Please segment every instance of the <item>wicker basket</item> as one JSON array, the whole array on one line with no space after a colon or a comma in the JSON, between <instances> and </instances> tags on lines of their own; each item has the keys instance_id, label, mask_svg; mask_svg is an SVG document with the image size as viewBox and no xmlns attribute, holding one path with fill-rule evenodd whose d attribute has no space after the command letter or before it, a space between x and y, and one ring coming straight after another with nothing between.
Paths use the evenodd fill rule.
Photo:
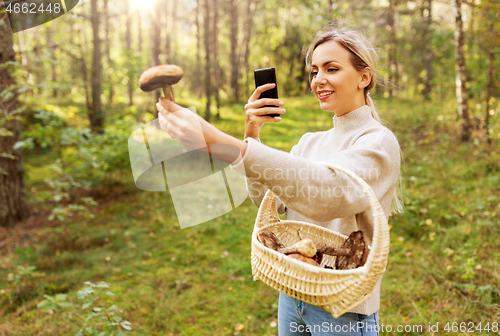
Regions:
<instances>
[{"instance_id":1,"label":"wicker basket","mask_svg":"<svg viewBox=\"0 0 500 336\"><path fill-rule=\"evenodd\" d=\"M367 260L364 266L350 270L332 270L310 265L294 259L276 251L266 247L257 240L257 233L262 230L271 230L287 247L301 240L296 230L300 230L301 236L333 246L340 247L345 240L347 236L310 223L280 219L276 209L276 197L269 189L260 206L252 235L251 262L254 281L260 280L271 287L290 296L321 308L329 312L336 318L368 299L377 283L385 271L389 249L389 227L382 208L372 189L366 182L350 170L325 162L315 162L327 167L344 173L351 177L361 186L369 201L374 221L374 229L372 242ZM324 254L322 264L333 266L336 258Z\"/></svg>"}]
</instances>

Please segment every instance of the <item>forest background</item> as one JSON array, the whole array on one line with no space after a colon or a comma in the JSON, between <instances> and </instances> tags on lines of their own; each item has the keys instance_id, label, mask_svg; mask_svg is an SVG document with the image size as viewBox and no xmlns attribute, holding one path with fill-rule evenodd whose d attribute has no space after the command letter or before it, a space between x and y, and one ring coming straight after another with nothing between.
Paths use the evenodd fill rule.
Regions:
<instances>
[{"instance_id":1,"label":"forest background","mask_svg":"<svg viewBox=\"0 0 500 336\"><path fill-rule=\"evenodd\" d=\"M277 70L279 92L287 110L282 122L265 126L260 139L269 146L288 152L304 133L332 128L331 115L321 111L309 88L304 54L315 34L329 22L346 23L368 36L378 50L380 82L372 94L384 125L396 134L403 152L402 174L405 193L405 212L391 217L391 251L382 286L381 324L406 327L401 333L385 331L381 334L423 334L414 328L439 324L439 333L458 334L474 331L497 336L500 313L500 235L498 230L500 181L499 60L500 3L496 0L354 0L285 1L273 0L83 0L68 14L42 25L12 34L5 11L0 17L0 289L0 335L112 335L120 333L142 335L277 335L277 292L252 279L250 264L250 238L257 209L248 198L239 208L206 223L180 231L169 192L151 193L136 189L131 173L127 141L132 131L158 117L154 105L161 91L145 93L137 86L139 75L151 65L176 64L184 70L184 78L172 88L177 104L196 107L199 114L225 132L242 139L244 130L244 105L254 89L253 70L274 65Z\"/></svg>"}]
</instances>

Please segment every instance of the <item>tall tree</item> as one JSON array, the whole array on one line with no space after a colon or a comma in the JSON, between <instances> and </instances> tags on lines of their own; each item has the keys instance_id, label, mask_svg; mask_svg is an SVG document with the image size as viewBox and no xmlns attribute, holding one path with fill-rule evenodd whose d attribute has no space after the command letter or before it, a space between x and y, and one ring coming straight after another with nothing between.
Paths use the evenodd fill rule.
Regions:
<instances>
[{"instance_id":1,"label":"tall tree","mask_svg":"<svg viewBox=\"0 0 500 336\"><path fill-rule=\"evenodd\" d=\"M137 28L138 34L137 47L139 54L142 52L142 22L141 15L142 11L139 9L136 11L137 15Z\"/></svg>"},{"instance_id":2,"label":"tall tree","mask_svg":"<svg viewBox=\"0 0 500 336\"><path fill-rule=\"evenodd\" d=\"M132 25L131 18L132 20L131 13L131 0L125 0L126 22L126 30L125 34L126 46L126 55L127 73L128 77L127 88L129 99L129 106L133 106L133 75L131 70L132 66L131 54L132 52L131 48L132 44L131 31L131 23Z\"/></svg>"},{"instance_id":3,"label":"tall tree","mask_svg":"<svg viewBox=\"0 0 500 336\"><path fill-rule=\"evenodd\" d=\"M10 72L12 65L6 63L15 61L15 54L13 48L13 35L6 12L0 15L0 135L0 226L7 227L11 227L30 216L26 202L24 182L23 178L24 173L21 150L14 148L14 144L19 140L20 134L20 126L16 116L18 109L17 93L13 88L16 83ZM10 94L5 94L6 89L12 92Z\"/></svg>"},{"instance_id":4,"label":"tall tree","mask_svg":"<svg viewBox=\"0 0 500 336\"><path fill-rule=\"evenodd\" d=\"M389 0L388 16L389 38L389 50L388 52L390 69L389 74L389 86L390 84L389 92L390 96L397 96L397 87L399 79L398 67L397 56L397 39L396 10L397 0Z\"/></svg>"},{"instance_id":5,"label":"tall tree","mask_svg":"<svg viewBox=\"0 0 500 336\"><path fill-rule=\"evenodd\" d=\"M205 70L205 93L206 97L205 116L206 121L210 122L210 118L211 114L210 110L211 106L211 71L212 67L211 60L211 52L210 48L211 44L210 24L211 16L210 0L204 0L204 31L205 53L205 59L206 63Z\"/></svg>"},{"instance_id":6,"label":"tall tree","mask_svg":"<svg viewBox=\"0 0 500 336\"><path fill-rule=\"evenodd\" d=\"M486 50L488 61L487 78L485 100L485 111L484 128L487 141L490 146L492 143L492 136L490 128L490 118L492 115L490 108L494 95L495 83L494 76L497 71L494 66L495 60L495 56L498 55L498 46L500 41L499 37L498 24L500 20L500 4L493 5L491 2L486 2L481 9L481 21L486 27L482 28L485 30L482 34L481 48Z\"/></svg>"},{"instance_id":7,"label":"tall tree","mask_svg":"<svg viewBox=\"0 0 500 336\"><path fill-rule=\"evenodd\" d=\"M109 89L108 104L112 104L114 96L114 86L112 76L113 69L114 65L110 53L110 51L112 40L110 37L111 33L111 26L109 18L109 11L108 0L104 0L104 6L105 28L105 40L106 56L108 69L107 73L107 77L109 85Z\"/></svg>"},{"instance_id":8,"label":"tall tree","mask_svg":"<svg viewBox=\"0 0 500 336\"><path fill-rule=\"evenodd\" d=\"M47 50L51 50L51 57L54 62L50 62L51 72L51 79L54 85L56 83L57 79L56 68L55 64L56 58L56 52L55 54L56 49L53 37L53 29L51 24L46 24L46 36ZM54 87L52 93L53 98L58 96L58 91L56 87Z\"/></svg>"},{"instance_id":9,"label":"tall tree","mask_svg":"<svg viewBox=\"0 0 500 336\"><path fill-rule=\"evenodd\" d=\"M239 18L238 7L238 0L230 0L230 53L231 75L230 82L234 100L237 104L239 101L239 66L238 43L238 22Z\"/></svg>"},{"instance_id":10,"label":"tall tree","mask_svg":"<svg viewBox=\"0 0 500 336\"><path fill-rule=\"evenodd\" d=\"M91 0L91 17L93 36L93 53L91 86L92 94L92 109L89 117L92 131L100 133L103 132L104 116L101 109L101 70L102 66L101 59L101 43L99 35L100 25L100 17L98 9L98 0Z\"/></svg>"},{"instance_id":11,"label":"tall tree","mask_svg":"<svg viewBox=\"0 0 500 336\"><path fill-rule=\"evenodd\" d=\"M176 62L177 58L177 49L176 34L177 28L176 30L177 20L177 10L178 0L171 0L172 2L171 17L171 23L169 35L170 37L170 53L168 54L172 61L172 62Z\"/></svg>"},{"instance_id":12,"label":"tall tree","mask_svg":"<svg viewBox=\"0 0 500 336\"><path fill-rule=\"evenodd\" d=\"M427 8L422 11L422 15L425 19L425 15L427 15L426 20L426 24L424 24L424 32L426 43L426 73L425 86L423 90L423 94L426 100L430 100L432 89L432 62L433 58L432 37L432 0L427 0Z\"/></svg>"},{"instance_id":13,"label":"tall tree","mask_svg":"<svg viewBox=\"0 0 500 336\"><path fill-rule=\"evenodd\" d=\"M201 70L201 38L202 40L201 34L200 19L199 21L200 11L200 0L196 0L195 16L196 34L197 47L196 58L196 73L199 74ZM202 86L200 85L196 85L196 93L197 99L200 99L202 95ZM233 52L233 50L230 51Z\"/></svg>"},{"instance_id":14,"label":"tall tree","mask_svg":"<svg viewBox=\"0 0 500 336\"><path fill-rule=\"evenodd\" d=\"M90 90L88 86L89 82L88 77L88 70L86 57L88 49L87 46L88 43L84 25L78 25L79 30L79 34L81 38L81 43L80 48L81 56L80 60L81 64L81 70L83 79L85 96L86 102L86 107L89 112L92 107L90 99L90 95L89 92ZM70 25L70 31L74 37L74 30L72 22ZM82 5L81 7L83 7L83 3Z\"/></svg>"},{"instance_id":15,"label":"tall tree","mask_svg":"<svg viewBox=\"0 0 500 336\"><path fill-rule=\"evenodd\" d=\"M167 63L171 61L171 49L170 51L171 45L171 32L172 18L170 6L171 1L167 0L165 0L164 9L165 27L164 32L165 30L165 45L164 49L167 55Z\"/></svg>"},{"instance_id":16,"label":"tall tree","mask_svg":"<svg viewBox=\"0 0 500 336\"><path fill-rule=\"evenodd\" d=\"M161 23L160 6L160 2L157 0L154 6L154 14L151 19L153 23L153 27L152 50L152 59L153 65L160 65L160 54L161 32ZM161 89L155 90L156 101L158 101L161 96ZM158 117L158 111L155 109L153 109L154 118L157 119Z\"/></svg>"},{"instance_id":17,"label":"tall tree","mask_svg":"<svg viewBox=\"0 0 500 336\"><path fill-rule=\"evenodd\" d=\"M460 137L461 141L469 141L471 137L471 128L468 107L467 71L466 67L464 47L465 43L465 36L462 17L462 0L454 0L455 8L455 20L456 24L455 35L456 70L456 94L458 105L458 113L461 120L461 124Z\"/></svg>"},{"instance_id":18,"label":"tall tree","mask_svg":"<svg viewBox=\"0 0 500 336\"><path fill-rule=\"evenodd\" d=\"M248 88L249 84L249 72L248 63L250 52L250 48L249 46L250 42L253 23L253 18L256 6L255 0L247 0L246 17L244 28L244 34L243 41L241 45L240 58L239 64L240 64L238 75L239 78L242 78L242 71L244 68L246 75L246 79L245 92L246 96L249 96Z\"/></svg>"},{"instance_id":19,"label":"tall tree","mask_svg":"<svg viewBox=\"0 0 500 336\"><path fill-rule=\"evenodd\" d=\"M218 120L220 120L220 108L219 85L219 78L220 74L219 70L218 47L219 49L218 42L218 0L213 0L213 41L214 67L213 65L214 71L214 86L215 92L214 90L217 111L216 118Z\"/></svg>"}]
</instances>

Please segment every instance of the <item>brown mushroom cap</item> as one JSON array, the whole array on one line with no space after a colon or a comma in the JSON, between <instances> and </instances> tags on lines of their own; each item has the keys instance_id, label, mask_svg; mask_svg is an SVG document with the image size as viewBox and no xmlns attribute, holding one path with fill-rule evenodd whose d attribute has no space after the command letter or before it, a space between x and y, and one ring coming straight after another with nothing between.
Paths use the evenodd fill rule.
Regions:
<instances>
[{"instance_id":1,"label":"brown mushroom cap","mask_svg":"<svg viewBox=\"0 0 500 336\"><path fill-rule=\"evenodd\" d=\"M348 238L344 242L341 248L350 250L351 254L347 256L338 256L335 263L336 269L341 270L353 269L364 265L367 259L369 252L368 246L364 238L363 231L359 230L351 233Z\"/></svg>"},{"instance_id":2,"label":"brown mushroom cap","mask_svg":"<svg viewBox=\"0 0 500 336\"><path fill-rule=\"evenodd\" d=\"M172 85L177 83L181 79L183 75L183 71L179 66L173 65L157 65L159 66L154 66L145 71L139 78L139 85L142 90L147 92L162 88L166 85Z\"/></svg>"}]
</instances>

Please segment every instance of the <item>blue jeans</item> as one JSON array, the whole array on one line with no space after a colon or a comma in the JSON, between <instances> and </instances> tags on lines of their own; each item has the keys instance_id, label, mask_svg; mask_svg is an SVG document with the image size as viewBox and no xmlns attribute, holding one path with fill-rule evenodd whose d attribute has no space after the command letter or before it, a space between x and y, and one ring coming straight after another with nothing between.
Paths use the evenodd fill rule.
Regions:
<instances>
[{"instance_id":1,"label":"blue jeans","mask_svg":"<svg viewBox=\"0 0 500 336\"><path fill-rule=\"evenodd\" d=\"M286 295L280 292L279 297L278 320L278 326L279 336L313 336L326 335L331 336L335 335L356 336L378 336L379 324L379 320L378 311L369 316L355 313L345 313L336 319L328 312L322 309Z\"/></svg>"}]
</instances>

